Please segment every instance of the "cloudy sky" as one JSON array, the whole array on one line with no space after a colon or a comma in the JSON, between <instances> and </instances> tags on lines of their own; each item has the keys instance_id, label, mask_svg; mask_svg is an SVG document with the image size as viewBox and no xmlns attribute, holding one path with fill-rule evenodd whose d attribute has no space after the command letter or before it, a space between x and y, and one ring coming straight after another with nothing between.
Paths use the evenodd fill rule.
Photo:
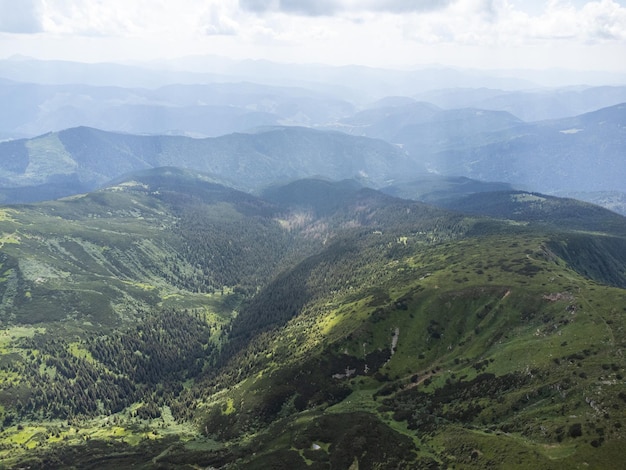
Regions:
<instances>
[{"instance_id":1,"label":"cloudy sky","mask_svg":"<svg viewBox=\"0 0 626 470\"><path fill-rule=\"evenodd\" d=\"M0 0L0 59L18 54L47 59L62 59L94 62L102 61L169 58L204 54L302 63L357 64L395 68L434 64L479 68L538 68L561 67L582 70L626 71L626 0L341 0Z\"/></svg>"}]
</instances>

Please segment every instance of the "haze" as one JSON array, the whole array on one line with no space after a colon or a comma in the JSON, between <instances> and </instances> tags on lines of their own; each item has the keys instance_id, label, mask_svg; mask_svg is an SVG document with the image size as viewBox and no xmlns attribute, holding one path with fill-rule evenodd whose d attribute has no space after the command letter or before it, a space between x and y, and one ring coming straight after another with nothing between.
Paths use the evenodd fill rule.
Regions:
<instances>
[{"instance_id":1,"label":"haze","mask_svg":"<svg viewBox=\"0 0 626 470\"><path fill-rule=\"evenodd\" d=\"M238 59L263 59L280 62L317 63L337 65L356 64L377 67L406 69L430 64L485 69L536 69L557 68L619 72L626 72L626 3L622 0L583 1L445 0L379 0L303 0L199 0L155 1L149 0L96 2L84 0L0 0L0 57L8 58L16 54L38 58L91 62L114 61L141 61L197 55L215 55Z\"/></svg>"}]
</instances>

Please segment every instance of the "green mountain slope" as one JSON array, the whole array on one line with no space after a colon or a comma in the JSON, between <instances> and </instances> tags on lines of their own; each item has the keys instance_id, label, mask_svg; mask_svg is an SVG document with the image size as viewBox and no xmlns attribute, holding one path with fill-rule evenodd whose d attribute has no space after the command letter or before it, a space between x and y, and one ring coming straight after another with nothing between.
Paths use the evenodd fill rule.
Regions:
<instances>
[{"instance_id":1,"label":"green mountain slope","mask_svg":"<svg viewBox=\"0 0 626 470\"><path fill-rule=\"evenodd\" d=\"M576 200L518 191L506 191L503 192L477 193L467 196L439 201L437 205L471 214L509 219L542 227L546 230L570 230L576 232L565 235L558 242L550 243L550 248L581 274L599 282L624 288L626 284L626 272L623 268L626 263L626 253L624 217L601 207Z\"/></svg>"},{"instance_id":2,"label":"green mountain slope","mask_svg":"<svg viewBox=\"0 0 626 470\"><path fill-rule=\"evenodd\" d=\"M388 244L362 241L359 249L329 247L299 284L311 287L317 279L331 279L332 290L319 297L309 296L298 309L299 315L287 315L283 327L268 318L274 328L231 359L218 383L241 382L215 401L203 425L208 434L225 440L252 430L261 433L251 449L259 453L243 467L262 468L279 459L288 459L292 468L304 468L309 459L331 462L331 469L358 460L367 469L396 463L409 468L455 464L461 468L512 467L570 468L580 461L600 469L618 456L622 439L624 362L619 352L622 342L624 290L597 285L574 272L549 249L555 235L508 230L435 245ZM288 313L293 289L278 289L270 284L264 307L244 310L238 318L243 323L248 314L257 322L259 313L276 307ZM390 435L384 457L368 450L381 445L374 435ZM309 452L313 443L322 447L318 454ZM369 427L383 428L371 434L363 430ZM602 456L595 457L598 446L605 450ZM229 414L225 403L231 403L235 410ZM406 450L406 436L414 443ZM330 422L338 431L327 430Z\"/></svg>"},{"instance_id":3,"label":"green mountain slope","mask_svg":"<svg viewBox=\"0 0 626 470\"><path fill-rule=\"evenodd\" d=\"M137 298L149 303L179 291L211 293L225 286L256 286L258 279L266 275L285 253L289 237L273 217L278 208L253 197L175 169L161 169L139 174L103 191L33 206L16 206L5 210L2 223L4 276L12 280L3 297L4 319L30 323L66 318L69 303L63 300L65 295L82 299L87 304L134 305ZM45 291L59 296L59 302L45 307L41 319L34 301L46 298ZM252 244L256 245L251 258L246 261L234 255ZM106 323L99 309L96 321ZM90 316L82 309L78 310L81 317ZM264 239L269 245L259 251ZM263 257L261 263L255 256ZM206 261L220 257L214 262Z\"/></svg>"},{"instance_id":4,"label":"green mountain slope","mask_svg":"<svg viewBox=\"0 0 626 470\"><path fill-rule=\"evenodd\" d=\"M473 215L483 215L503 219L507 219L541 225L580 231L603 232L622 236L626 235L624 228L624 217L602 207L574 199L566 198L559 198L543 194L509 190L505 191L477 192L467 195L456 195L452 198L435 202L439 206Z\"/></svg>"},{"instance_id":5,"label":"green mountain slope","mask_svg":"<svg viewBox=\"0 0 626 470\"><path fill-rule=\"evenodd\" d=\"M623 360L626 290L589 279L598 265L615 280L622 274L623 218L615 219L610 233L591 232L522 218L505 220L465 215L391 197L350 183L307 180L271 190L266 201L217 185L209 178L170 168L136 174L104 191L53 203L5 208L1 224L3 236L3 307L0 366L1 457L7 466L99 468L189 468L193 466L239 468L611 468L620 465L626 424ZM616 240L613 250L603 250L604 239ZM124 300L96 303L100 290L103 298ZM28 304L41 305L37 319ZM546 209L552 219L563 213Z\"/></svg>"},{"instance_id":6,"label":"green mountain slope","mask_svg":"<svg viewBox=\"0 0 626 470\"><path fill-rule=\"evenodd\" d=\"M380 189L387 194L408 199L418 200L424 202L445 207L450 205L465 196L472 195L478 193L490 193L511 190L511 185L504 183L479 181L464 177L446 176L435 174L423 174L410 181L402 181Z\"/></svg>"}]
</instances>

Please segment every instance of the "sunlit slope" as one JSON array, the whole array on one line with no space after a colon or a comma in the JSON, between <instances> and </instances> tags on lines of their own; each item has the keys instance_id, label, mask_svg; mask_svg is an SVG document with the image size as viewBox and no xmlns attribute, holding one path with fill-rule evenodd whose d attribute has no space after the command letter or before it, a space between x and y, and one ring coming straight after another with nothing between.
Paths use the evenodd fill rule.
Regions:
<instances>
[{"instance_id":1,"label":"sunlit slope","mask_svg":"<svg viewBox=\"0 0 626 470\"><path fill-rule=\"evenodd\" d=\"M16 466L34 450L56 453L59 440L73 444L84 442L86 436L136 445L148 432L137 427L141 420L150 419L163 406L168 406L168 432L176 435L189 432L189 426L179 427L188 411L171 400L210 364L210 358L243 300L265 283L293 253L293 238L276 218L277 208L268 202L214 183L211 178L182 170L165 168L135 174L102 191L52 202L3 208L0 229L2 234L0 292L0 420L2 424L0 461L10 457ZM101 420L113 414L118 417L103 428ZM309 245L300 242L296 247L305 254Z\"/></svg>"},{"instance_id":2,"label":"sunlit slope","mask_svg":"<svg viewBox=\"0 0 626 470\"><path fill-rule=\"evenodd\" d=\"M503 218L554 232L562 232L549 245L550 249L565 260L581 274L598 282L624 288L626 284L626 246L624 217L599 206L573 199L561 198L535 193L516 191L504 191L502 192L479 193L446 201L438 201L439 205L473 215L487 215L491 217Z\"/></svg>"},{"instance_id":3,"label":"sunlit slope","mask_svg":"<svg viewBox=\"0 0 626 470\"><path fill-rule=\"evenodd\" d=\"M224 439L259 431L254 449L259 455L245 459L255 469L285 458L295 469L312 460L339 466L359 461L360 468L382 468L391 463L407 466L455 465L461 468L512 467L570 468L585 461L591 468L603 468L617 463L623 441L624 404L623 377L625 364L621 352L623 345L625 290L603 286L578 275L550 250L551 236L530 231L522 234L496 233L430 246L371 243L370 249L381 251L380 257L360 256L353 252L321 259L303 284L309 288L341 271L345 276L323 295L305 303L298 313L262 335L228 363L224 376L241 383L217 400L207 396L210 406L203 428L209 434ZM272 305L278 305L293 291L273 287ZM313 443L322 448L311 454Z\"/></svg>"},{"instance_id":4,"label":"sunlit slope","mask_svg":"<svg viewBox=\"0 0 626 470\"><path fill-rule=\"evenodd\" d=\"M77 319L105 325L117 325L136 308L174 302L176 298L182 299L215 292L226 286L248 288L256 285L288 251L289 235L273 218L274 207L247 195L177 170L162 169L141 174L105 190L54 202L3 208L0 222L2 267L0 284L2 321L10 323L33 323ZM263 256L263 263L245 261L237 255L253 241L257 244L254 256Z\"/></svg>"}]
</instances>

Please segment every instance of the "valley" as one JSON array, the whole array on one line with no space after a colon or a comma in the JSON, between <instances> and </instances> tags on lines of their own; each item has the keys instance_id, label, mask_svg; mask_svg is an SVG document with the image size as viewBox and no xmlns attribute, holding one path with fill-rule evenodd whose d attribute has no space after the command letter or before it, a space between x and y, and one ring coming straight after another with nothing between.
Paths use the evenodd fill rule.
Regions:
<instances>
[{"instance_id":1,"label":"valley","mask_svg":"<svg viewBox=\"0 0 626 470\"><path fill-rule=\"evenodd\" d=\"M502 192L488 204L459 199L444 209L386 195L353 182L309 179L276 186L258 197L221 185L211 176L169 167L135 172L96 192L53 201L4 207L0 224L2 235L0 366L0 466L40 468L194 468L390 468L607 468L619 461L624 441L624 334L626 225L622 216L584 203L521 192Z\"/></svg>"}]
</instances>

